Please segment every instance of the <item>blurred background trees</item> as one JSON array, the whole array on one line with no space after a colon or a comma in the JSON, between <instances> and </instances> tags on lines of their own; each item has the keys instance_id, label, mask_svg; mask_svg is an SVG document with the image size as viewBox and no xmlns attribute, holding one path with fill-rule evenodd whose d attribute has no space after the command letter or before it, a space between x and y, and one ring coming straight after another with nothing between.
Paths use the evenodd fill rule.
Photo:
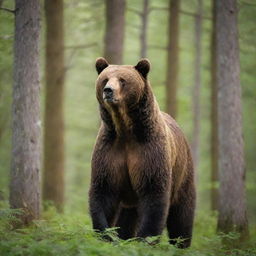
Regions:
<instances>
[{"instance_id":1,"label":"blurred background trees","mask_svg":"<svg viewBox=\"0 0 256 256\"><path fill-rule=\"evenodd\" d=\"M106 23L105 34L104 41L105 39L104 52L104 56L110 64L122 64L123 60L124 39L125 29L125 14L126 0L106 0L105 13L106 11Z\"/></svg>"},{"instance_id":2,"label":"blurred background trees","mask_svg":"<svg viewBox=\"0 0 256 256\"><path fill-rule=\"evenodd\" d=\"M195 49L194 66L194 83L192 89L193 96L192 100L193 108L193 129L191 147L194 163L194 167L196 171L198 166L200 153L199 151L200 139L200 119L201 108L200 104L201 98L200 100L201 86L201 77L202 43L202 28L203 2L202 0L198 0L196 10L194 21L194 45ZM198 179L198 176L195 177Z\"/></svg>"},{"instance_id":3,"label":"blurred background trees","mask_svg":"<svg viewBox=\"0 0 256 256\"><path fill-rule=\"evenodd\" d=\"M45 101L44 124L44 157L43 180L43 199L52 201L59 211L63 211L64 197L64 166L65 162L64 127L64 87L66 70L64 56L64 11L63 0L52 1L50 0L45 0L45 17L46 33L45 43L46 47L45 52Z\"/></svg>"},{"instance_id":4,"label":"blurred background trees","mask_svg":"<svg viewBox=\"0 0 256 256\"><path fill-rule=\"evenodd\" d=\"M166 112L176 119L177 115L177 98L179 70L179 31L180 29L179 24L180 4L180 0L169 0L169 8L168 12L169 12L168 30L167 35L168 33L167 53L166 74Z\"/></svg>"},{"instance_id":5,"label":"blurred background trees","mask_svg":"<svg viewBox=\"0 0 256 256\"><path fill-rule=\"evenodd\" d=\"M219 177L220 184L219 193L219 202L218 209L219 213L218 222L218 229L224 232L238 231L244 234L248 233L245 193L245 186L244 182L245 178L244 147L244 143L242 133L242 120L241 97L240 72L238 35L237 22L237 5L236 0L227 0L229 1L216 0L216 19L215 24L216 38L215 42L216 46L217 97L218 129L218 144L219 148L218 153Z\"/></svg>"},{"instance_id":6,"label":"blurred background trees","mask_svg":"<svg viewBox=\"0 0 256 256\"><path fill-rule=\"evenodd\" d=\"M218 177L218 131L217 108L217 78L216 55L216 1L212 0L212 13L211 11L212 19L212 29L210 39L210 48L211 46L210 55L210 72L211 76L210 81L210 99L211 103L210 110L211 108L210 115L210 153L211 157L210 159L211 163L210 167L211 171L211 210L217 210L218 206L218 191L217 187Z\"/></svg>"},{"instance_id":7,"label":"blurred background trees","mask_svg":"<svg viewBox=\"0 0 256 256\"><path fill-rule=\"evenodd\" d=\"M15 17L14 40L14 63L12 113L12 142L11 161L10 184L10 207L15 209L19 208L23 209L23 213L21 217L22 223L28 224L34 219L39 218L40 212L40 185L39 181L40 177L40 142L41 138L40 103L39 62L40 6L38 1L28 0L15 0Z\"/></svg>"},{"instance_id":8,"label":"blurred background trees","mask_svg":"<svg viewBox=\"0 0 256 256\"><path fill-rule=\"evenodd\" d=\"M150 9L149 8L149 0L143 0L143 8L141 14L139 11L139 13L141 17L141 25L140 42L140 57L142 58L146 58L147 56L147 43L148 45L147 39L148 21Z\"/></svg>"},{"instance_id":9,"label":"blurred background trees","mask_svg":"<svg viewBox=\"0 0 256 256\"><path fill-rule=\"evenodd\" d=\"M44 199L52 200L60 211L64 207L66 213L76 211L87 212L87 191L90 178L90 158L98 128L99 118L94 85L97 75L94 69L95 58L104 55L110 63L135 65L140 57L146 57L150 59L152 66L149 78L160 107L173 115L189 139L193 150L198 174L198 211L209 212L220 208L219 228L223 231L221 218L228 215L232 225L241 221L246 230L244 193L247 199L249 224L256 226L256 203L254 199L256 190L256 163L255 159L256 123L256 93L255 80L256 50L255 23L256 7L254 1L238 1L236 9L234 0L225 1L225 7L215 5L224 1L204 0L161 0L157 1L113 0L83 0L59 1L45 1L45 17L42 21L42 32L40 48L41 62L45 62L41 69L41 104L45 109L42 115L44 139L43 188ZM13 50L15 28L13 11L15 7L13 1L3 1L0 13L0 76L0 198L7 200L9 196L11 145L11 105ZM245 217L240 219L233 216L228 210L233 210ZM29 72L36 74L36 66L30 65ZM218 191L222 199L218 207ZM243 153L242 131L244 135L244 158ZM226 55L226 63L219 57ZM229 15L228 20L224 19L222 15ZM227 36L233 31L234 38ZM36 36L31 40L35 46ZM66 182L64 200L64 177ZM27 69L24 61L23 72ZM239 52L241 73L239 72ZM244 171L244 162L246 166L246 177ZM30 83L21 88L25 90ZM222 26L226 20L228 25ZM222 135L218 141L218 134ZM238 18L236 25L236 14ZM238 46L239 39L240 53Z\"/></svg>"}]
</instances>

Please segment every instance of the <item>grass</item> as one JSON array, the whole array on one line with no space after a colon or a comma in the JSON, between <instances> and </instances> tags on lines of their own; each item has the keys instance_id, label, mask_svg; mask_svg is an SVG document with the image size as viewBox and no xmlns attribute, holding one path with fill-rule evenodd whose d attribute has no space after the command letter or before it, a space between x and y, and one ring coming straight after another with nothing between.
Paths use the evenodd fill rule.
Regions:
<instances>
[{"instance_id":1,"label":"grass","mask_svg":"<svg viewBox=\"0 0 256 256\"><path fill-rule=\"evenodd\" d=\"M155 245L149 245L148 243L132 240L124 241L117 238L113 229L106 232L113 237L114 242L106 242L97 234L92 230L89 216L83 213L65 214L57 214L54 208L51 207L43 213L41 220L34 221L33 224L28 227L14 230L9 223L15 219L14 215L18 212L6 208L0 211L0 256L10 255L21 256L39 255L45 256L58 255L65 256L80 255L97 256L95 255L105 256L109 255L114 256L134 256L191 255L201 256L202 255L237 255L246 255L251 256L256 255L255 232L242 248L238 249L225 248L221 243L223 236L215 234L216 216L203 213L198 213L196 218L194 232L193 242L190 249L182 250L168 244L167 235L163 235L159 244ZM236 238L236 234L227 235L231 239Z\"/></svg>"}]
</instances>

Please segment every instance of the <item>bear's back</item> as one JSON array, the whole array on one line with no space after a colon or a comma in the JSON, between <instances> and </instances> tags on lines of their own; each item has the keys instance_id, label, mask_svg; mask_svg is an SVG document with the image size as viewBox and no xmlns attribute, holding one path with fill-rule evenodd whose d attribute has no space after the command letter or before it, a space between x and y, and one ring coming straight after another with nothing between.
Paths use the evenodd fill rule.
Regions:
<instances>
[{"instance_id":1,"label":"bear's back","mask_svg":"<svg viewBox=\"0 0 256 256\"><path fill-rule=\"evenodd\" d=\"M161 113L166 124L169 130L172 134L172 138L174 139L175 149L176 150L175 155L176 155L174 164L172 168L173 176L174 181L175 179L175 183L173 185L172 189L174 193L172 196L173 200L177 200L177 194L180 189L181 188L183 183L188 179L193 179L194 174L192 173L194 172L193 167L191 154L189 145L186 139L184 134L181 129L177 123L171 116L164 112L161 112Z\"/></svg>"}]
</instances>

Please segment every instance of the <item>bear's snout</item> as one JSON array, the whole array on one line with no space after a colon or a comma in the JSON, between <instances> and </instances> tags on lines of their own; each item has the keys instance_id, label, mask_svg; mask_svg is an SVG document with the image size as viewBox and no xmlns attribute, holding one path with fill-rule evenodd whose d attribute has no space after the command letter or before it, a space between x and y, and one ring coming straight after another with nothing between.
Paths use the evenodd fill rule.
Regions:
<instances>
[{"instance_id":1,"label":"bear's snout","mask_svg":"<svg viewBox=\"0 0 256 256\"><path fill-rule=\"evenodd\" d=\"M114 90L111 86L107 85L109 86L105 86L103 90L103 98L106 99L113 98L113 94Z\"/></svg>"},{"instance_id":2,"label":"bear's snout","mask_svg":"<svg viewBox=\"0 0 256 256\"><path fill-rule=\"evenodd\" d=\"M114 93L115 89L110 85L106 85L103 90L103 100L107 102L112 103L116 101L114 95Z\"/></svg>"}]
</instances>

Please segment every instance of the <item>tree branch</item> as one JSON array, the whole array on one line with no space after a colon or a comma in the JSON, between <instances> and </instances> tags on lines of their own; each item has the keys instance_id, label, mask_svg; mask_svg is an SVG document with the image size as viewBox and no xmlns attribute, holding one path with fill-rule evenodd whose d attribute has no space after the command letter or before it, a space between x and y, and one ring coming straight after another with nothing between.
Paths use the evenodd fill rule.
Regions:
<instances>
[{"instance_id":1,"label":"tree branch","mask_svg":"<svg viewBox=\"0 0 256 256\"><path fill-rule=\"evenodd\" d=\"M240 2L240 6L241 5L249 6L256 7L256 3L254 3L243 1L238 1Z\"/></svg>"},{"instance_id":2,"label":"tree branch","mask_svg":"<svg viewBox=\"0 0 256 256\"><path fill-rule=\"evenodd\" d=\"M179 10L180 13L190 16L194 17L198 16L194 13L182 10Z\"/></svg>"},{"instance_id":3,"label":"tree branch","mask_svg":"<svg viewBox=\"0 0 256 256\"><path fill-rule=\"evenodd\" d=\"M190 12L188 11L183 10L179 10L180 13L183 14L194 17L194 18L199 16L199 14ZM201 16L203 20L204 19L211 20L213 19L210 17L205 16Z\"/></svg>"},{"instance_id":4,"label":"tree branch","mask_svg":"<svg viewBox=\"0 0 256 256\"><path fill-rule=\"evenodd\" d=\"M141 11L140 13L140 11L133 8L127 8L127 10L136 14L140 16L142 16L143 15Z\"/></svg>"},{"instance_id":5,"label":"tree branch","mask_svg":"<svg viewBox=\"0 0 256 256\"><path fill-rule=\"evenodd\" d=\"M160 11L167 11L170 9L167 7L150 7L149 10L149 12L157 10ZM190 16L195 17L199 16L198 15L198 14L183 10L179 10L180 13ZM211 17L203 16L202 15L202 19L212 20L212 18Z\"/></svg>"},{"instance_id":6,"label":"tree branch","mask_svg":"<svg viewBox=\"0 0 256 256\"><path fill-rule=\"evenodd\" d=\"M167 11L170 9L167 7L155 7L153 6L149 8L149 12L157 10L158 11Z\"/></svg>"},{"instance_id":7,"label":"tree branch","mask_svg":"<svg viewBox=\"0 0 256 256\"><path fill-rule=\"evenodd\" d=\"M8 40L14 37L14 35L2 35L1 37L0 35L0 39L7 40Z\"/></svg>"},{"instance_id":8,"label":"tree branch","mask_svg":"<svg viewBox=\"0 0 256 256\"><path fill-rule=\"evenodd\" d=\"M68 70L72 68L72 62L73 58L75 55L77 51L77 50L82 49L90 48L91 47L98 46L98 43L94 42L89 44L74 45L66 46L63 48L70 50L71 50L69 56L67 58L66 64L64 68L64 69L65 74Z\"/></svg>"},{"instance_id":9,"label":"tree branch","mask_svg":"<svg viewBox=\"0 0 256 256\"><path fill-rule=\"evenodd\" d=\"M15 14L15 10L9 9L10 8L0 7L0 11L1 10L14 14Z\"/></svg>"},{"instance_id":10,"label":"tree branch","mask_svg":"<svg viewBox=\"0 0 256 256\"><path fill-rule=\"evenodd\" d=\"M75 45L66 46L63 48L68 49L76 50L80 49L84 49L96 46L98 46L98 43L94 42L94 43L87 44Z\"/></svg>"}]
</instances>

